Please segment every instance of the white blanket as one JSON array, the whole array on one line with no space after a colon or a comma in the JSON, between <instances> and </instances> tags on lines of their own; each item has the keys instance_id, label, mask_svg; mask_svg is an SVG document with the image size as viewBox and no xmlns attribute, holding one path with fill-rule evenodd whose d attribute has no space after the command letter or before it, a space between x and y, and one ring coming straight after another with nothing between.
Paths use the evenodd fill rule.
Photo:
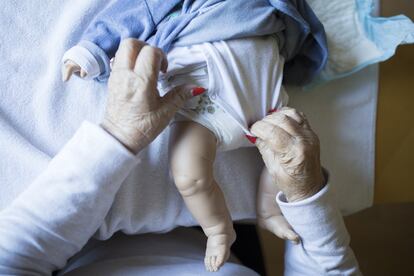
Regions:
<instances>
[{"instance_id":1,"label":"white blanket","mask_svg":"<svg viewBox=\"0 0 414 276\"><path fill-rule=\"evenodd\" d=\"M106 100L105 85L94 82L87 82L74 78L67 84L61 83L60 60L65 50L76 43L82 32L104 1L55 1L12 0L2 2L0 12L0 121L0 210L4 208L26 188L47 165L49 161L69 139L84 120L99 122ZM347 214L370 206L372 202L374 158L374 135L377 82L376 68L370 68L354 76L331 83L314 91L296 92L291 94L291 104L305 111L321 138L323 163L331 171L331 182L341 195L341 208ZM108 216L108 220L121 216L128 217L134 225L134 232L163 231L176 225L190 225L194 223L169 177L167 159L168 129L142 155L142 162L124 183ZM256 184L262 164L255 149L242 149L220 154L216 166L216 175L223 189L234 220L251 219L255 216L254 204ZM125 202L137 202L132 206L126 206Z\"/></svg>"}]
</instances>

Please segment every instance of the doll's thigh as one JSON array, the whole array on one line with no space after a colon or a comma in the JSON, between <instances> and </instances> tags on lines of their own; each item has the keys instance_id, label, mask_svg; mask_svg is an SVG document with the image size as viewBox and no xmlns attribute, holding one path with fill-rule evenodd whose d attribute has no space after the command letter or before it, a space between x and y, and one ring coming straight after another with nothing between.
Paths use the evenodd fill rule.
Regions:
<instances>
[{"instance_id":1,"label":"doll's thigh","mask_svg":"<svg viewBox=\"0 0 414 276\"><path fill-rule=\"evenodd\" d=\"M209 129L197 123L190 121L181 121L179 122L175 122L172 126L170 145L171 168L174 175L183 174L190 176L203 176L210 175L213 169L213 165L216 153L216 137Z\"/></svg>"},{"instance_id":2,"label":"doll's thigh","mask_svg":"<svg viewBox=\"0 0 414 276\"><path fill-rule=\"evenodd\" d=\"M171 124L171 138L170 142L171 152L170 150L171 157L177 156L186 159L201 158L208 158L213 162L216 154L216 138L213 132L212 132L207 128L198 123L191 121L179 121Z\"/></svg>"}]
</instances>

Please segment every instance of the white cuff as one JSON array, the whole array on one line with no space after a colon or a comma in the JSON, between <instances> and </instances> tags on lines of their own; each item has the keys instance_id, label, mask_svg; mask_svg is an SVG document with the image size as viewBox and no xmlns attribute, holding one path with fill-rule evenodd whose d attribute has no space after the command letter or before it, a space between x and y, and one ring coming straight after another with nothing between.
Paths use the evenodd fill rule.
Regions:
<instances>
[{"instance_id":1,"label":"white cuff","mask_svg":"<svg viewBox=\"0 0 414 276\"><path fill-rule=\"evenodd\" d=\"M314 201L318 201L318 199L319 199L328 192L328 184L326 184L320 191L312 196L299 201L293 202L288 202L285 196L282 191L279 192L276 197L276 200L279 205L290 206L295 206L297 207L313 203Z\"/></svg>"},{"instance_id":2,"label":"white cuff","mask_svg":"<svg viewBox=\"0 0 414 276\"><path fill-rule=\"evenodd\" d=\"M301 225L299 226L316 224L324 221L330 216L332 216L333 206L332 205L333 203L331 199L330 190L329 184L326 184L324 188L314 195L310 197L300 201L294 202L288 202L285 196L282 192L279 192L276 197L276 200L281 209L282 212L286 218L292 225L295 228L296 225Z\"/></svg>"},{"instance_id":3,"label":"white cuff","mask_svg":"<svg viewBox=\"0 0 414 276\"><path fill-rule=\"evenodd\" d=\"M104 129L98 125L85 120L82 123L74 137L77 137L83 135L83 138L79 138L79 139L92 141L90 147L93 143L93 147L97 150L94 152L101 152L109 155L114 157L116 157L112 159L121 159L130 162L131 158L136 160L133 161L138 163L140 159L135 155L130 152L122 143ZM95 143L98 142L99 146ZM103 150L98 150L101 148ZM106 163L106 158L104 158Z\"/></svg>"},{"instance_id":4,"label":"white cuff","mask_svg":"<svg viewBox=\"0 0 414 276\"><path fill-rule=\"evenodd\" d=\"M288 245L290 253L287 256L285 268L286 268L285 275L362 275L359 270L357 261L354 254L349 245L350 241L350 237L348 233L341 214L336 205L335 196L332 192L329 183L316 194L311 197L298 202L288 203L281 192L278 194L276 199L284 216L294 230L301 237L301 245Z\"/></svg>"},{"instance_id":5,"label":"white cuff","mask_svg":"<svg viewBox=\"0 0 414 276\"><path fill-rule=\"evenodd\" d=\"M65 52L62 59L62 63L64 63L69 60L71 60L79 65L87 74L88 75L84 78L87 79L93 79L99 76L101 73L100 67L98 62L94 56L89 50L84 47L77 45Z\"/></svg>"},{"instance_id":6,"label":"white cuff","mask_svg":"<svg viewBox=\"0 0 414 276\"><path fill-rule=\"evenodd\" d=\"M337 207L329 184L326 184L326 186L316 194L301 201L290 203L286 202L285 196L279 192L276 199L284 216L301 238L303 242L313 245L318 244L319 247L334 247L339 245L338 242L334 243L327 242L328 237L332 237L332 240L342 240L339 243L347 245L349 240L349 236L346 230L341 213Z\"/></svg>"}]
</instances>

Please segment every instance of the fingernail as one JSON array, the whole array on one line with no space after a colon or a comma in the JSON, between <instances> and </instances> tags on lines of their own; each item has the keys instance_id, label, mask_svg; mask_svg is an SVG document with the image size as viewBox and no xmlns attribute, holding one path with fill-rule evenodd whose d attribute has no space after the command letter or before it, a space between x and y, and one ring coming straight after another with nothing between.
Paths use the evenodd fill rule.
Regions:
<instances>
[{"instance_id":1,"label":"fingernail","mask_svg":"<svg viewBox=\"0 0 414 276\"><path fill-rule=\"evenodd\" d=\"M271 108L268 112L268 114L271 114L278 111L278 109L276 108L272 109Z\"/></svg>"},{"instance_id":2,"label":"fingernail","mask_svg":"<svg viewBox=\"0 0 414 276\"><path fill-rule=\"evenodd\" d=\"M258 138L253 136L247 135L244 136L253 144L255 144L257 139Z\"/></svg>"},{"instance_id":3,"label":"fingernail","mask_svg":"<svg viewBox=\"0 0 414 276\"><path fill-rule=\"evenodd\" d=\"M201 87L196 87L192 89L192 94L193 96L197 96L203 94L206 90L205 88Z\"/></svg>"}]
</instances>

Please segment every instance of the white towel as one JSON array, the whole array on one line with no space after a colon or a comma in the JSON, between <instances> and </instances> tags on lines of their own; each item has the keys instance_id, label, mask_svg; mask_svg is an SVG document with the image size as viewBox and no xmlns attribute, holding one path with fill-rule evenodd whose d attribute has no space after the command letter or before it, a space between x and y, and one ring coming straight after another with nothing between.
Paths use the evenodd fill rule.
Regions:
<instances>
[{"instance_id":1,"label":"white towel","mask_svg":"<svg viewBox=\"0 0 414 276\"><path fill-rule=\"evenodd\" d=\"M60 62L64 51L75 44L85 28L106 0L46 1L2 1L0 12L0 108L0 210L4 208L25 189L46 166L49 161L69 139L84 120L98 122L102 115L106 99L105 85L92 81L84 81L74 77L68 84L61 83ZM316 92L309 91L292 93L292 106L296 105L307 112L312 124L321 136L324 161L331 173L334 187L343 194L342 208L347 214L368 207L371 203L373 179L373 143L377 78L375 69L369 69L359 75L332 83ZM169 176L167 159L168 129L142 155L142 162L128 178L117 195L116 200L108 216L108 220L121 218L131 222L130 232L164 231L177 225L190 225L195 223L185 207ZM215 172L225 194L234 220L253 219L255 215L255 190L262 164L255 149L243 149L219 154ZM132 206L125 202L136 202Z\"/></svg>"},{"instance_id":2,"label":"white towel","mask_svg":"<svg viewBox=\"0 0 414 276\"><path fill-rule=\"evenodd\" d=\"M75 78L65 85L61 80L60 63L64 51L75 43L88 23L99 10L103 1L54 1L50 2L25 0L25 1L3 2L0 11L0 31L4 34L0 38L0 59L2 65L0 69L0 155L3 159L0 163L0 209L4 208L25 189L46 166L48 162L71 137L84 120L98 123L103 113L106 97L105 85L92 81L88 82ZM120 189L106 222L116 228L118 224L129 232L139 233L158 231L165 231L177 225L191 225L195 223L184 204L169 174L168 157L168 130L140 155L142 162L131 174ZM260 157L254 149L245 149L235 152L221 154L215 172L228 198L229 206L234 219L253 219L255 215L255 192L261 165Z\"/></svg>"}]
</instances>

